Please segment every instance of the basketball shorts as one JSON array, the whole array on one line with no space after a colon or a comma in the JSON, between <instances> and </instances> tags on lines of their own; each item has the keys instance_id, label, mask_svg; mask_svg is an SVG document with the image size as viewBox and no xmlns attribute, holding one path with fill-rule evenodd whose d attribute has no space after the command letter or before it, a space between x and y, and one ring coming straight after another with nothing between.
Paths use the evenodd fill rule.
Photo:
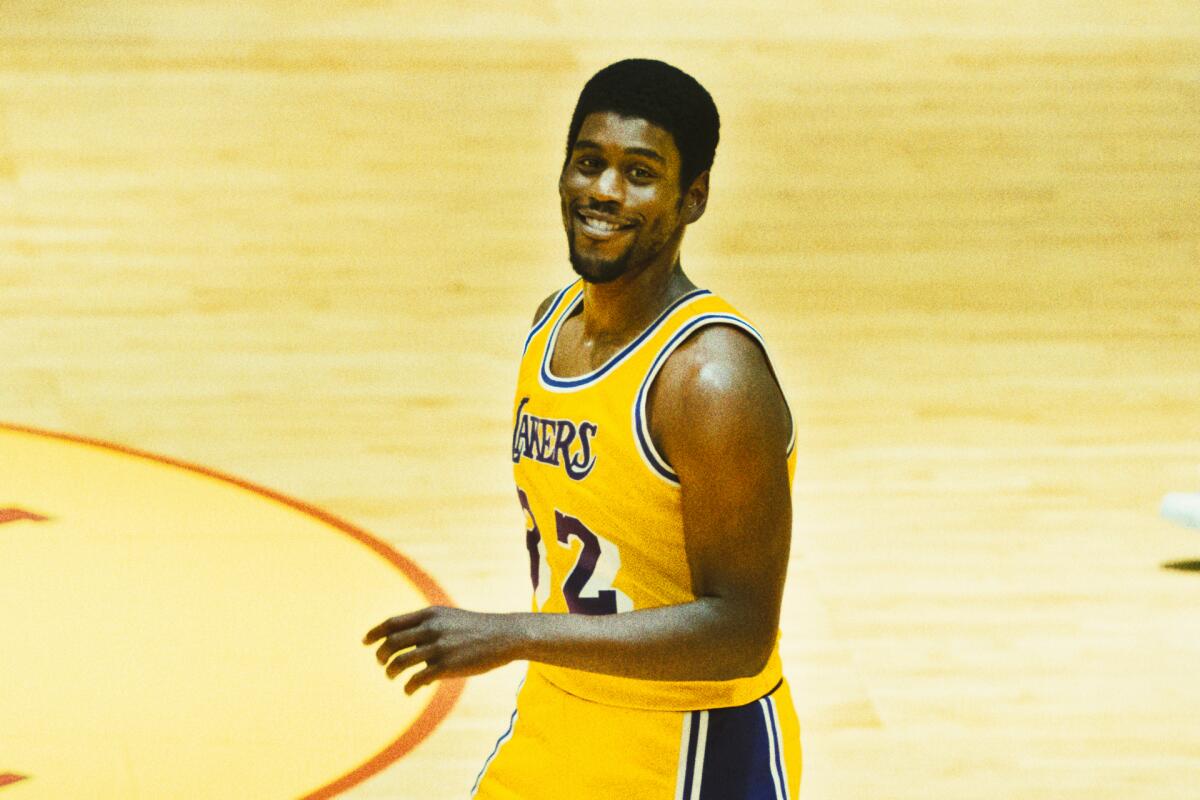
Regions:
<instances>
[{"instance_id":1,"label":"basketball shorts","mask_svg":"<svg viewBox=\"0 0 1200 800\"><path fill-rule=\"evenodd\" d=\"M617 707L584 700L564 692L532 670L520 689L510 722L476 779L471 796L477 800L765 800L796 800L801 770L799 725L786 680L764 697L743 706L687 712L655 711Z\"/></svg>"}]
</instances>

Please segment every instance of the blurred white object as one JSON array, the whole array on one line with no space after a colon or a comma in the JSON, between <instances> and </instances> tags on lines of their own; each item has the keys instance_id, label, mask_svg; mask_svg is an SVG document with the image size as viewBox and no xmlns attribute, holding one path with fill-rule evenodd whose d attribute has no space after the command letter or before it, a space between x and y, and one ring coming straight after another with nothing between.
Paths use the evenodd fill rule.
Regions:
<instances>
[{"instance_id":1,"label":"blurred white object","mask_svg":"<svg viewBox=\"0 0 1200 800\"><path fill-rule=\"evenodd\" d=\"M1185 526L1200 529L1200 493L1169 493L1163 499L1160 510L1161 516Z\"/></svg>"}]
</instances>

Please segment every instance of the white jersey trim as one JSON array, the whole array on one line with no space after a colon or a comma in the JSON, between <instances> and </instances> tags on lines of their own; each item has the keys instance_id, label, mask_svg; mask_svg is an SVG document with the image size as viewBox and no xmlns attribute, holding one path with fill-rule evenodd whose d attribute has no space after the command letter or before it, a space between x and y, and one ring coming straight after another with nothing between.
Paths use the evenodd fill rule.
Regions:
<instances>
[{"instance_id":1,"label":"white jersey trim","mask_svg":"<svg viewBox=\"0 0 1200 800\"><path fill-rule=\"evenodd\" d=\"M538 377L540 385L548 391L562 393L578 390L593 384L632 355L645 343L664 320L677 310L711 293L704 289L696 289L678 298L670 305L631 342L597 369L583 375L570 378L560 378L553 375L550 370L550 364L556 345L558 336L564 322L584 300L582 293L565 308L558 318L548 338L542 357Z\"/></svg>"},{"instance_id":2,"label":"white jersey trim","mask_svg":"<svg viewBox=\"0 0 1200 800\"><path fill-rule=\"evenodd\" d=\"M678 476L656 448L650 435L647 414L647 400L649 388L669 356L689 337L700 328L711 325L728 325L739 328L749 334L762 348L773 377L784 395L784 402L787 407L786 395L775 371L763 337L755 328L742 318L728 313L710 313L697 316L686 323L673 335L656 357L642 382L636 395L633 407L633 429L638 451L644 464L663 481L675 487L679 486ZM786 454L790 457L795 444L796 426L789 406L788 411L790 433Z\"/></svg>"},{"instance_id":3,"label":"white jersey trim","mask_svg":"<svg viewBox=\"0 0 1200 800\"><path fill-rule=\"evenodd\" d=\"M522 357L527 353L529 345L534 337L552 317L565 295L579 281L575 281L565 287L556 294L553 301L548 309L538 319L534 324L528 333L523 346Z\"/></svg>"}]
</instances>

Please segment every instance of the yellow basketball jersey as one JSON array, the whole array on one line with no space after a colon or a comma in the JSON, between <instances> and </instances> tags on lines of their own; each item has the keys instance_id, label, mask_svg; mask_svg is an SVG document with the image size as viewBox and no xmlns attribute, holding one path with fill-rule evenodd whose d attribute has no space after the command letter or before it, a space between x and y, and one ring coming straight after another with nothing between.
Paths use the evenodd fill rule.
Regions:
<instances>
[{"instance_id":1,"label":"yellow basketball jersey","mask_svg":"<svg viewBox=\"0 0 1200 800\"><path fill-rule=\"evenodd\" d=\"M741 329L762 344L759 332L725 301L699 288L676 300L641 334L599 368L581 376L566 378L551 373L551 358L562 323L583 303L583 283L579 281L562 290L528 335L521 363L515 402L512 453L519 500L525 512L535 612L606 614L692 602L695 598L685 550L679 479L653 445L646 422L647 389L668 356L695 331L707 325L728 325ZM691 710L743 705L766 695L780 682L782 671L777 645L759 675L727 681L658 681L618 677L535 663L529 668L563 690L583 698L612 705L659 710ZM787 442L789 482L796 466L793 442Z\"/></svg>"}]
</instances>

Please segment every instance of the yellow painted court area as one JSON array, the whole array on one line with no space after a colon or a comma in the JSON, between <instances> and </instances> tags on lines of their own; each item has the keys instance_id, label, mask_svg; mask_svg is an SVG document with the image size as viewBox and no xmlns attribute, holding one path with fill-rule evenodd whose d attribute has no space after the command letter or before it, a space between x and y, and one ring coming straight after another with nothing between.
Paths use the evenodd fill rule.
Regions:
<instances>
[{"instance_id":1,"label":"yellow painted court area","mask_svg":"<svg viewBox=\"0 0 1200 800\"><path fill-rule=\"evenodd\" d=\"M4 609L0 667L4 720L0 735L0 773L22 777L1 789L6 800L127 800L177 797L306 798L361 768L430 714L431 689L409 698L384 676L360 642L363 632L388 615L429 604L421 573L405 574L405 560L377 541L291 502L218 476L104 446L0 427L0 609ZM435 700L444 705L447 688Z\"/></svg>"}]
</instances>

